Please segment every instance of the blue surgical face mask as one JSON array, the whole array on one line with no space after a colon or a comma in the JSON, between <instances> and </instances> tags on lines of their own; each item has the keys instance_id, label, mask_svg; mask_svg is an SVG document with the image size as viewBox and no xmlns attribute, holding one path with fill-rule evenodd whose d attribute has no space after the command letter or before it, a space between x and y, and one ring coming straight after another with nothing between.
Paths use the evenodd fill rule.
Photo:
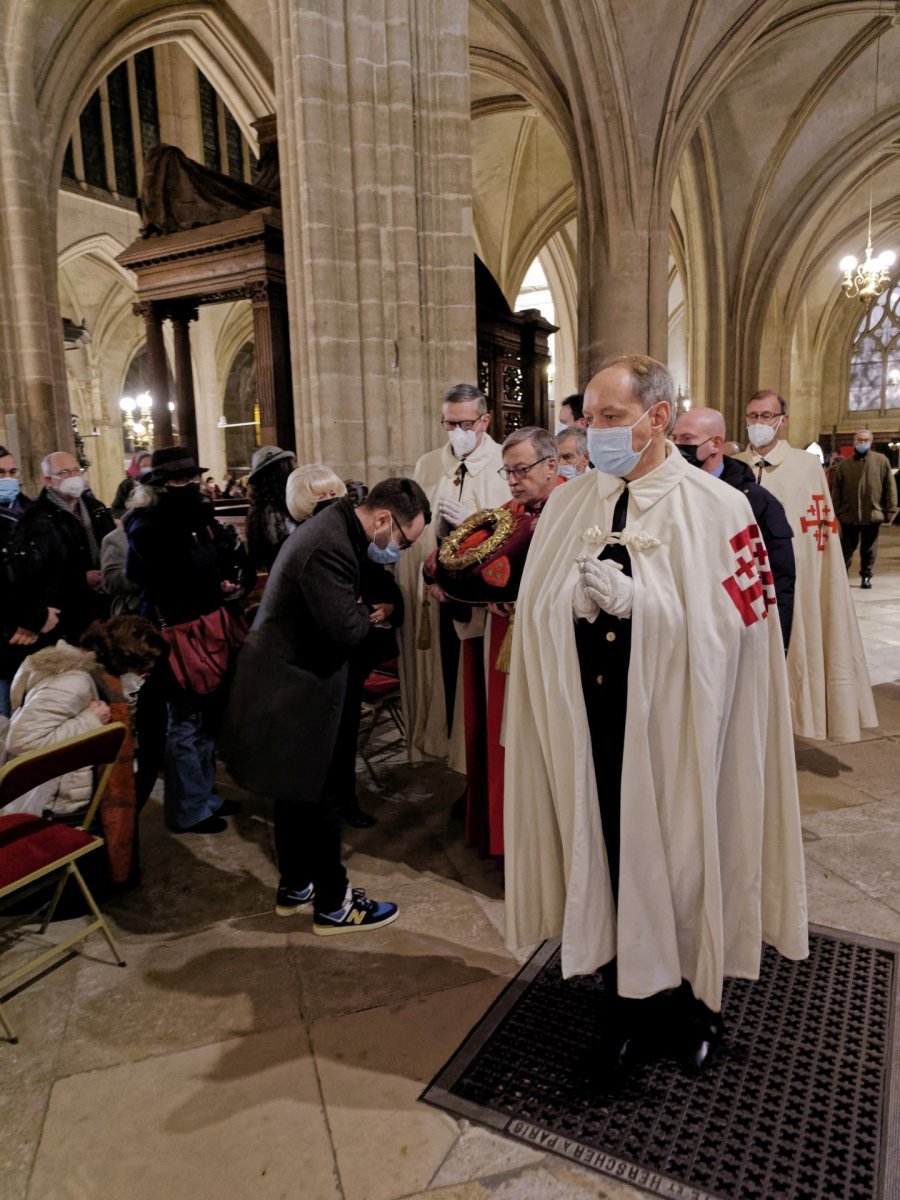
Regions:
<instances>
[{"instance_id":1,"label":"blue surgical face mask","mask_svg":"<svg viewBox=\"0 0 900 1200\"><path fill-rule=\"evenodd\" d=\"M20 492L20 484L18 479L14 478L4 478L0 480L0 503L11 503L16 500Z\"/></svg>"},{"instance_id":2,"label":"blue surgical face mask","mask_svg":"<svg viewBox=\"0 0 900 1200\"><path fill-rule=\"evenodd\" d=\"M624 477L633 472L650 441L639 451L633 451L632 430L650 413L649 408L631 427L599 428L587 428L589 458L596 469L607 474Z\"/></svg>"},{"instance_id":3,"label":"blue surgical face mask","mask_svg":"<svg viewBox=\"0 0 900 1200\"><path fill-rule=\"evenodd\" d=\"M567 464L561 463L558 468L558 475L567 480L573 479L578 476L578 472L577 467L573 464Z\"/></svg>"},{"instance_id":4,"label":"blue surgical face mask","mask_svg":"<svg viewBox=\"0 0 900 1200\"><path fill-rule=\"evenodd\" d=\"M869 451L870 447L870 443L857 443L854 447L856 453L860 455L864 455Z\"/></svg>"},{"instance_id":5,"label":"blue surgical face mask","mask_svg":"<svg viewBox=\"0 0 900 1200\"><path fill-rule=\"evenodd\" d=\"M398 562L404 550L393 540L393 522L391 518L390 533L390 539L385 547L378 546L374 540L374 536L367 548L367 553L370 560L381 565L390 565Z\"/></svg>"}]
</instances>

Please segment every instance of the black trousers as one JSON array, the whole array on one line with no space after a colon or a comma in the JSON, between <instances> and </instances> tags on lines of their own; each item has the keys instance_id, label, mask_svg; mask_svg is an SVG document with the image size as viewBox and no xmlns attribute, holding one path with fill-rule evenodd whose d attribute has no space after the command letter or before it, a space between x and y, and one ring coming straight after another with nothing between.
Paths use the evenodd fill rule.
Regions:
<instances>
[{"instance_id":1,"label":"black trousers","mask_svg":"<svg viewBox=\"0 0 900 1200\"><path fill-rule=\"evenodd\" d=\"M342 906L347 889L348 877L341 861L341 815L338 799L325 793L318 803L277 799L274 805L274 833L276 853L282 884L302 890L312 881L315 888L315 911L320 912L333 912Z\"/></svg>"},{"instance_id":2,"label":"black trousers","mask_svg":"<svg viewBox=\"0 0 900 1200\"><path fill-rule=\"evenodd\" d=\"M846 567L849 571L852 558L858 543L860 551L860 577L869 577L873 575L877 551L877 542L881 524L872 523L864 525L841 525L840 532L842 550Z\"/></svg>"}]
</instances>

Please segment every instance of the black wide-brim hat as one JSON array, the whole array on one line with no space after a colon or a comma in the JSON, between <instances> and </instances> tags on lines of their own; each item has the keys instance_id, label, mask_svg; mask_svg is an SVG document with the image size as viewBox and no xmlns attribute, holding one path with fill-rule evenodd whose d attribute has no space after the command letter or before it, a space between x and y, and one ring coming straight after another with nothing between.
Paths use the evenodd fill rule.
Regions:
<instances>
[{"instance_id":1,"label":"black wide-brim hat","mask_svg":"<svg viewBox=\"0 0 900 1200\"><path fill-rule=\"evenodd\" d=\"M190 478L200 475L209 468L199 466L189 448L182 446L170 446L153 451L150 470L142 474L140 482L152 486L162 484L170 480Z\"/></svg>"}]
</instances>

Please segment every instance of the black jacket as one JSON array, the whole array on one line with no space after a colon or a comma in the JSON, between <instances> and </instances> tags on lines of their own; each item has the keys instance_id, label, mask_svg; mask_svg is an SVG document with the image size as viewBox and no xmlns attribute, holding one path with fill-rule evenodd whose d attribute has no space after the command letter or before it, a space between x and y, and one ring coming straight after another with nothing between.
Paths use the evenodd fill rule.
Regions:
<instances>
[{"instance_id":1,"label":"black jacket","mask_svg":"<svg viewBox=\"0 0 900 1200\"><path fill-rule=\"evenodd\" d=\"M162 488L154 505L129 510L123 522L128 538L127 577L142 590L142 611L149 619L169 625L184 623L220 608L227 599L221 585L225 580L246 587L252 577L246 555L233 529L216 521L212 504L193 486L168 490Z\"/></svg>"},{"instance_id":2,"label":"black jacket","mask_svg":"<svg viewBox=\"0 0 900 1200\"><path fill-rule=\"evenodd\" d=\"M78 517L50 501L46 487L23 514L15 529L7 551L13 595L13 616L16 624L37 633L45 623L48 606L59 608L59 624L45 639L31 647L32 652L61 638L75 645L91 621L109 616L109 599L88 586L85 572L100 568L99 549L104 537L116 527L109 509L87 491L82 498L89 515L98 551L96 562L92 555L88 537Z\"/></svg>"},{"instance_id":3,"label":"black jacket","mask_svg":"<svg viewBox=\"0 0 900 1200\"><path fill-rule=\"evenodd\" d=\"M24 512L33 502L21 492L14 505L0 504L0 678L11 679L24 657L33 651L31 647L9 647L9 639L16 630L14 595L8 551L18 524Z\"/></svg>"},{"instance_id":4,"label":"black jacket","mask_svg":"<svg viewBox=\"0 0 900 1200\"><path fill-rule=\"evenodd\" d=\"M344 497L293 532L282 547L270 575L254 625L240 652L218 750L236 781L245 788L274 798L318 802L334 749L347 685L348 661L355 648L361 645L370 631L369 610L361 601L363 573L367 566L367 539L350 501Z\"/></svg>"},{"instance_id":5,"label":"black jacket","mask_svg":"<svg viewBox=\"0 0 900 1200\"><path fill-rule=\"evenodd\" d=\"M724 469L720 478L746 495L766 546L773 578L785 649L789 646L792 625L796 571L792 541L793 533L782 504L773 493L756 483L749 465L726 455L723 459Z\"/></svg>"}]
</instances>

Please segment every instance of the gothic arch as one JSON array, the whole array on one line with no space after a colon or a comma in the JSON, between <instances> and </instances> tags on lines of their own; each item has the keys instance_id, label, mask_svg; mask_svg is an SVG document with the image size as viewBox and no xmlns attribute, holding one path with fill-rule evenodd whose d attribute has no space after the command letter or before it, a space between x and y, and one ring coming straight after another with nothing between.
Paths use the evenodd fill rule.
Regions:
<instances>
[{"instance_id":1,"label":"gothic arch","mask_svg":"<svg viewBox=\"0 0 900 1200\"><path fill-rule=\"evenodd\" d=\"M184 4L146 13L125 24L113 17L110 0L93 0L71 20L64 34L56 43L45 72L38 80L37 102L50 148L50 182L55 192L67 142L81 109L106 75L125 58L164 41L177 41L214 85L252 145L257 141L250 122L276 109L271 63L249 31L226 7L207 2Z\"/></svg>"}]
</instances>

